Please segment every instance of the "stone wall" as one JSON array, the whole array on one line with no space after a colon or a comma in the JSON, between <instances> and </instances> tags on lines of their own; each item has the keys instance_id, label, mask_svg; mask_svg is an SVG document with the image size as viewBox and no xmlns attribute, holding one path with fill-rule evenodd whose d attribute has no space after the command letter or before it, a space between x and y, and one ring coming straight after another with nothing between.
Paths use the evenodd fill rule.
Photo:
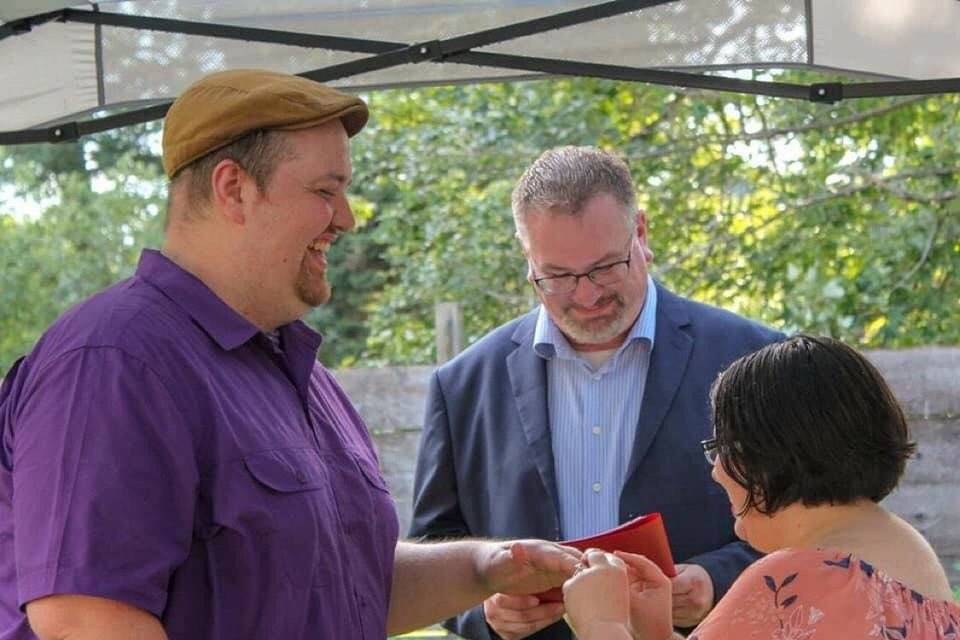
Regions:
<instances>
[{"instance_id":1,"label":"stone wall","mask_svg":"<svg viewBox=\"0 0 960 640\"><path fill-rule=\"evenodd\" d=\"M960 434L960 347L926 347L896 351L872 351L867 354L883 372L904 407L919 445L917 456L909 465L901 486L885 501L888 507L905 517L925 535L940 555L955 585L960 585ZM410 519L412 482L425 396L432 367L395 367L391 368L341 370L335 373L371 429L380 452L384 472L396 498L402 531L406 531Z\"/></svg>"}]
</instances>

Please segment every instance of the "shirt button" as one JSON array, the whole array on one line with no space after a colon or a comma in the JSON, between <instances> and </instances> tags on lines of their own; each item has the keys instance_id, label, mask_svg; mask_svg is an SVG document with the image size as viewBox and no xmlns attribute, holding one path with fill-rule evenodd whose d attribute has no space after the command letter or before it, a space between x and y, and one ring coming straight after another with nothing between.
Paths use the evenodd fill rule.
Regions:
<instances>
[{"instance_id":1,"label":"shirt button","mask_svg":"<svg viewBox=\"0 0 960 640\"><path fill-rule=\"evenodd\" d=\"M298 469L295 473L295 477L300 484L306 484L307 478L303 471Z\"/></svg>"},{"instance_id":2,"label":"shirt button","mask_svg":"<svg viewBox=\"0 0 960 640\"><path fill-rule=\"evenodd\" d=\"M602 430L600 426L594 426L592 429L592 433L595 435L600 435Z\"/></svg>"},{"instance_id":3,"label":"shirt button","mask_svg":"<svg viewBox=\"0 0 960 640\"><path fill-rule=\"evenodd\" d=\"M601 485L599 482L595 482L592 486L592 489L595 493L599 493L601 490Z\"/></svg>"}]
</instances>

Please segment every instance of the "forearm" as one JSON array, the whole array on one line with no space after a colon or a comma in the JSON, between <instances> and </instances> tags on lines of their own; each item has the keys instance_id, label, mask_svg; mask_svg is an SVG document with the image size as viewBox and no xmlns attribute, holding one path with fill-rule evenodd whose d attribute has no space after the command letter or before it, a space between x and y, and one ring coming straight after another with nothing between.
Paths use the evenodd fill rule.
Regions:
<instances>
[{"instance_id":1,"label":"forearm","mask_svg":"<svg viewBox=\"0 0 960 640\"><path fill-rule=\"evenodd\" d=\"M481 602L493 593L484 585L477 567L477 555L490 543L478 541L459 541L453 542L418 544L403 542L398 543L396 550L390 605L386 629L392 635L416 629L452 616Z\"/></svg>"},{"instance_id":2,"label":"forearm","mask_svg":"<svg viewBox=\"0 0 960 640\"><path fill-rule=\"evenodd\" d=\"M167 640L167 635L157 618L147 612L120 602L103 598L77 595L57 595L38 599L27 604L26 609L29 624L39 640Z\"/></svg>"}]
</instances>

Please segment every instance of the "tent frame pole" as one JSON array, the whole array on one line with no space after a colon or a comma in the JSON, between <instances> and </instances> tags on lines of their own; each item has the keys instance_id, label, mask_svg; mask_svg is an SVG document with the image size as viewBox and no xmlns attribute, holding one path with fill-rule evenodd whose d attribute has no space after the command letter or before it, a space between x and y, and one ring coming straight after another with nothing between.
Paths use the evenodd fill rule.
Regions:
<instances>
[{"instance_id":1,"label":"tent frame pole","mask_svg":"<svg viewBox=\"0 0 960 640\"><path fill-rule=\"evenodd\" d=\"M960 93L960 77L928 80L898 80L850 83L827 83L801 84L741 79L662 69L644 68L475 51L474 49L523 37L670 3L677 0L611 0L600 4L450 38L414 44L347 37L313 34L74 9L66 9L25 18L0 26L0 40L23 34L50 22L68 22L192 35L322 49L373 55L299 74L318 81L326 82L411 63L455 63L561 76L578 76L805 100L817 103L835 103L846 99L951 93ZM164 102L94 119L65 122L15 131L0 131L0 144L6 145L75 140L84 135L163 118L171 101Z\"/></svg>"}]
</instances>

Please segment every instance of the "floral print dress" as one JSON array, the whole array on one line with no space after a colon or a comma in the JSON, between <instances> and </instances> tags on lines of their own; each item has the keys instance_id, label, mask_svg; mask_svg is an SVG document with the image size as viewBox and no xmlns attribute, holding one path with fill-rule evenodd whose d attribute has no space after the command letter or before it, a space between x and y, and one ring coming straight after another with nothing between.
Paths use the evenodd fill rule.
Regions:
<instances>
[{"instance_id":1,"label":"floral print dress","mask_svg":"<svg viewBox=\"0 0 960 640\"><path fill-rule=\"evenodd\" d=\"M960 607L957 603L927 598L851 554L833 550L815 550L787 549L769 555L749 567L734 584L724 598L690 636L688 640L786 640L827 639L850 640L860 639L897 640L960 640Z\"/></svg>"}]
</instances>

